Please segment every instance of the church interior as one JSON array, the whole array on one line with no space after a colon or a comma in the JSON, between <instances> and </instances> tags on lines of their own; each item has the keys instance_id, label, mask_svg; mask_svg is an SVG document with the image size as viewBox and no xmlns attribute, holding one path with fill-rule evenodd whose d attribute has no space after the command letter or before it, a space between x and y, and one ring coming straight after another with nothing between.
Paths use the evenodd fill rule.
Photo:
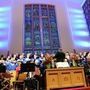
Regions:
<instances>
[{"instance_id":1,"label":"church interior","mask_svg":"<svg viewBox=\"0 0 90 90\"><path fill-rule=\"evenodd\" d=\"M0 90L90 90L90 0L0 0Z\"/></svg>"}]
</instances>

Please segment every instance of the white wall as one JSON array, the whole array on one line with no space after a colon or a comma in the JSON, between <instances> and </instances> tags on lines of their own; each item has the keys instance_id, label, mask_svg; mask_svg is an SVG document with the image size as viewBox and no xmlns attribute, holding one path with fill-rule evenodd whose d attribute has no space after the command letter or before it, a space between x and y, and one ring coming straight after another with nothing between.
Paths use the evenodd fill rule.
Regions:
<instances>
[{"instance_id":1,"label":"white wall","mask_svg":"<svg viewBox=\"0 0 90 90\"><path fill-rule=\"evenodd\" d=\"M48 4L55 5L56 11L57 22L59 35L60 43L61 46L64 51L72 51L73 48L75 48L74 45L72 37L72 34L70 28L71 28L69 24L67 9L66 4L67 4L66 0L6 0L9 2L13 2L9 5L11 5L12 9L12 15L11 20L12 18L11 29L11 37L9 47L9 51L12 53L17 53L15 52L21 53L23 49L23 30L24 24L23 26L24 20L24 5L27 4ZM10 4L9 3L2 2L6 5L6 4Z\"/></svg>"}]
</instances>

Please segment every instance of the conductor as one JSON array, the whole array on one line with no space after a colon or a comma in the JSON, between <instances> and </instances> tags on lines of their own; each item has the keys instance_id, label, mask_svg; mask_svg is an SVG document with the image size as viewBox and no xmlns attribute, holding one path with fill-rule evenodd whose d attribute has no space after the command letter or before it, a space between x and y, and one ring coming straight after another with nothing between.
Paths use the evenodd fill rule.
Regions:
<instances>
[{"instance_id":1,"label":"conductor","mask_svg":"<svg viewBox=\"0 0 90 90\"><path fill-rule=\"evenodd\" d=\"M65 53L63 52L61 48L56 52L56 53L54 57L56 60L56 62L64 62L65 57Z\"/></svg>"}]
</instances>

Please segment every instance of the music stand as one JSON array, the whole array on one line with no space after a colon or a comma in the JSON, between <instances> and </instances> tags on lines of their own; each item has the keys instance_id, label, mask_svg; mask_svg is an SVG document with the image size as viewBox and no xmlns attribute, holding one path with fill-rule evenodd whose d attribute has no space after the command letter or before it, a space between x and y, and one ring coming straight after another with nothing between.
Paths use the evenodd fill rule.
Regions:
<instances>
[{"instance_id":1,"label":"music stand","mask_svg":"<svg viewBox=\"0 0 90 90\"><path fill-rule=\"evenodd\" d=\"M35 70L35 64L33 63L28 62L26 63L22 63L21 66L21 74L23 72L27 72L27 79L29 76L31 79L32 75L32 72L36 71ZM30 76L29 75L30 72Z\"/></svg>"},{"instance_id":2,"label":"music stand","mask_svg":"<svg viewBox=\"0 0 90 90\"><path fill-rule=\"evenodd\" d=\"M27 72L27 77L24 81L25 85L25 88L27 88L27 90L31 90L31 89L33 86L32 81L35 80L31 77L34 77L32 75L35 70L35 64L34 63L30 63L29 61L26 63L22 63L21 66L21 72ZM30 83L31 83L31 84L30 85Z\"/></svg>"},{"instance_id":3,"label":"music stand","mask_svg":"<svg viewBox=\"0 0 90 90\"><path fill-rule=\"evenodd\" d=\"M2 64L0 64L0 73L5 73L6 71L6 66L5 66Z\"/></svg>"}]
</instances>

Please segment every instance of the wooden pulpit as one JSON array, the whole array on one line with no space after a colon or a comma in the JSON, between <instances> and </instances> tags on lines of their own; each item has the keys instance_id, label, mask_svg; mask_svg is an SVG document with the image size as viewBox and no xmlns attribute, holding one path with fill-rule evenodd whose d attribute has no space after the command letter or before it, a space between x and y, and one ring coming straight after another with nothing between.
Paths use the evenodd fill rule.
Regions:
<instances>
[{"instance_id":1,"label":"wooden pulpit","mask_svg":"<svg viewBox=\"0 0 90 90\"><path fill-rule=\"evenodd\" d=\"M46 89L48 90L56 88L60 88L75 87L82 86L86 86L86 84L84 72L83 67L71 67L67 68L63 68L55 69L57 68L53 69L46 69Z\"/></svg>"}]
</instances>

